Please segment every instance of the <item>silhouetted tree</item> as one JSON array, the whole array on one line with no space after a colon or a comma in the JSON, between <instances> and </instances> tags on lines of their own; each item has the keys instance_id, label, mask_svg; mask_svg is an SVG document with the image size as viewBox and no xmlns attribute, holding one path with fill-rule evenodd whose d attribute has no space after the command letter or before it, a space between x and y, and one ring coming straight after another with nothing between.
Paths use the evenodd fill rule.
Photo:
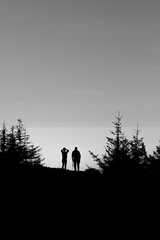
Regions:
<instances>
[{"instance_id":1,"label":"silhouetted tree","mask_svg":"<svg viewBox=\"0 0 160 240\"><path fill-rule=\"evenodd\" d=\"M156 146L156 151L153 152L154 158L158 161L160 161L160 145L158 146Z\"/></svg>"},{"instance_id":2,"label":"silhouetted tree","mask_svg":"<svg viewBox=\"0 0 160 240\"><path fill-rule=\"evenodd\" d=\"M23 124L21 119L18 119L18 124L16 127L16 139L17 147L18 157L19 163L24 162L22 163L35 164L41 164L41 162L45 159L42 159L42 157L40 153L41 149L39 146L36 146L36 147L29 141L30 137L27 133L26 129Z\"/></svg>"},{"instance_id":3,"label":"silhouetted tree","mask_svg":"<svg viewBox=\"0 0 160 240\"><path fill-rule=\"evenodd\" d=\"M11 126L10 131L8 135L7 151L7 163L12 166L14 165L14 166L18 164L19 163L18 152L18 147L16 141L15 131L15 127L13 126Z\"/></svg>"},{"instance_id":4,"label":"silhouetted tree","mask_svg":"<svg viewBox=\"0 0 160 240\"><path fill-rule=\"evenodd\" d=\"M27 161L29 153L28 145L30 144L29 139L29 135L27 135L25 127L24 127L21 119L17 119L18 123L16 126L16 129L15 134L17 147L18 157L18 161L19 163Z\"/></svg>"},{"instance_id":5,"label":"silhouetted tree","mask_svg":"<svg viewBox=\"0 0 160 240\"><path fill-rule=\"evenodd\" d=\"M4 162L6 158L7 148L7 131L6 124L5 121L2 125L2 130L0 130L0 151L1 163L3 164L6 162Z\"/></svg>"},{"instance_id":6,"label":"silhouetted tree","mask_svg":"<svg viewBox=\"0 0 160 240\"><path fill-rule=\"evenodd\" d=\"M135 131L134 129L135 133L133 136L133 138L130 142L130 156L132 161L132 165L134 169L135 173L140 173L144 172L147 168L148 160L148 158L145 145L143 140L144 139L139 137L140 131L138 128L138 124L137 123L137 128Z\"/></svg>"},{"instance_id":7,"label":"silhouetted tree","mask_svg":"<svg viewBox=\"0 0 160 240\"><path fill-rule=\"evenodd\" d=\"M149 165L148 170L150 175L155 176L160 176L160 145L159 145L155 147L157 148L155 149L157 150L153 151L153 155L150 155L149 158Z\"/></svg>"},{"instance_id":8,"label":"silhouetted tree","mask_svg":"<svg viewBox=\"0 0 160 240\"><path fill-rule=\"evenodd\" d=\"M105 173L110 174L110 173L123 176L123 175L127 173L127 169L126 167L129 163L130 158L129 153L129 142L127 138L124 135L122 131L122 122L121 124L122 117L118 111L118 115L114 118L116 118L115 122L113 122L114 127L114 131L110 131L113 136L114 137L105 137L107 138L107 142L105 148L105 152L102 156L102 158L99 158L97 154L96 156L93 152L89 151L94 161L96 161L104 175Z\"/></svg>"},{"instance_id":9,"label":"silhouetted tree","mask_svg":"<svg viewBox=\"0 0 160 240\"><path fill-rule=\"evenodd\" d=\"M3 159L3 164L5 161L5 165L10 166L15 166L19 165L23 163L31 165L41 165L43 160L44 160L41 155L40 152L41 152L41 148L39 146L35 146L29 141L30 137L27 133L26 129L23 124L21 119L17 119L18 123L16 126L12 126L9 133L8 132L5 122L2 126L2 130L0 132L0 154L2 161Z\"/></svg>"},{"instance_id":10,"label":"silhouetted tree","mask_svg":"<svg viewBox=\"0 0 160 240\"><path fill-rule=\"evenodd\" d=\"M42 157L41 153L40 153L42 149L42 148L39 147L41 146L35 146L32 144L28 146L28 156L27 163L34 165L41 165L43 160L44 160Z\"/></svg>"}]
</instances>

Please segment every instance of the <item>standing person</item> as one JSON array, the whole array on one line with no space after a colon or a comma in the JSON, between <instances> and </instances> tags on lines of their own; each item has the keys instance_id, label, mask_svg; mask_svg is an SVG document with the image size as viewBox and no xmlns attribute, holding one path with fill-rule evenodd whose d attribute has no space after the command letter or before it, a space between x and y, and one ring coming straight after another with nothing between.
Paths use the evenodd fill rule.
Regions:
<instances>
[{"instance_id":1,"label":"standing person","mask_svg":"<svg viewBox=\"0 0 160 240\"><path fill-rule=\"evenodd\" d=\"M64 147L61 151L62 155L62 169L65 169L66 171L67 163L67 155L69 151L69 150Z\"/></svg>"},{"instance_id":2,"label":"standing person","mask_svg":"<svg viewBox=\"0 0 160 240\"><path fill-rule=\"evenodd\" d=\"M81 155L80 152L79 152L77 147L75 147L74 151L72 153L72 159L74 167L75 172L77 169L79 172L80 166Z\"/></svg>"}]
</instances>

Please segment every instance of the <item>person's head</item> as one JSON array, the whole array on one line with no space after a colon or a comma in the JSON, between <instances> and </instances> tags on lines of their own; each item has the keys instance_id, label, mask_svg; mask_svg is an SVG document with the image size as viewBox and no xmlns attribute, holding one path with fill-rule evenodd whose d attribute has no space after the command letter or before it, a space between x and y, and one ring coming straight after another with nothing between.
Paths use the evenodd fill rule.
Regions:
<instances>
[{"instance_id":1,"label":"person's head","mask_svg":"<svg viewBox=\"0 0 160 240\"><path fill-rule=\"evenodd\" d=\"M75 148L76 152L78 149L76 146Z\"/></svg>"}]
</instances>

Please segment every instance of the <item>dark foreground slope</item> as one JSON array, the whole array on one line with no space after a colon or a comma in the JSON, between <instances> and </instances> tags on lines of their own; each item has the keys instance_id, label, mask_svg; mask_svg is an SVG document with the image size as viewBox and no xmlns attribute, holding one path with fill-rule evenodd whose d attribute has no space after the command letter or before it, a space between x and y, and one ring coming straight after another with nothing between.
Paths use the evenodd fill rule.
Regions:
<instances>
[{"instance_id":1,"label":"dark foreground slope","mask_svg":"<svg viewBox=\"0 0 160 240\"><path fill-rule=\"evenodd\" d=\"M101 175L98 171L92 169L84 171L76 172L68 170L64 170L56 168L49 168L41 166L24 166L19 168L7 169L1 169L1 187L3 191L15 197L22 197L23 195L27 198L32 198L32 200L36 200L37 202L46 201L51 202L49 200L62 202L64 205L68 200L78 204L85 199L86 203L88 198L92 203L95 200L99 203L98 201L103 201L105 200L119 203L123 198L124 202L126 198L131 199L143 197L149 199L149 197L159 196L160 186L160 182L159 177L133 177L131 178L119 175L120 176L115 176L105 177Z\"/></svg>"},{"instance_id":2,"label":"dark foreground slope","mask_svg":"<svg viewBox=\"0 0 160 240\"><path fill-rule=\"evenodd\" d=\"M80 197L86 196L95 193L95 195L99 193L99 188L101 188L101 178L100 174L96 171L89 171L81 172L83 171L76 172L68 170L64 170L57 168L51 168L39 166L35 167L31 166L24 166L26 167L21 167L10 169L3 169L1 172L1 181L4 192L5 190L9 193L14 193L15 197L19 195L25 195L29 197L40 198L39 201L46 199L46 198L54 200L58 199L59 200L64 202L68 199L72 199L73 201L77 194Z\"/></svg>"},{"instance_id":3,"label":"dark foreground slope","mask_svg":"<svg viewBox=\"0 0 160 240\"><path fill-rule=\"evenodd\" d=\"M160 187L158 179L141 178L137 179L129 179L117 177L104 177L96 171L83 171L85 172L64 171L61 169L41 167L22 167L15 169L1 169L1 213L1 217L9 229L13 228L16 233L22 233L21 240L29 234L28 238L32 238L34 231L35 238L42 237L45 231L45 239L48 231L54 239L57 233L58 238L65 237L86 237L86 231L94 237L99 233L97 237L104 236L108 236L109 232L112 231L112 238L118 231L119 237L124 234L130 229L132 234L136 231L141 230L145 222L145 232L150 226L151 222L154 222L158 213L160 200L159 195Z\"/></svg>"}]
</instances>

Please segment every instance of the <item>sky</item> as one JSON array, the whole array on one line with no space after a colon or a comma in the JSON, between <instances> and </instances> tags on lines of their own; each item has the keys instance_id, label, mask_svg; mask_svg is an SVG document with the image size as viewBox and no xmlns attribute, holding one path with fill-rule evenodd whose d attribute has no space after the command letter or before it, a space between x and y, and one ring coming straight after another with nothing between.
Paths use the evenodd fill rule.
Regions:
<instances>
[{"instance_id":1,"label":"sky","mask_svg":"<svg viewBox=\"0 0 160 240\"><path fill-rule=\"evenodd\" d=\"M105 144L105 137L112 128L112 122L119 109L123 117L123 125L127 133L131 136L138 122L149 151L159 144L160 136L160 113L159 108L160 96L159 92L160 86L160 0L154 0L45 0L0 0L0 95L0 123L6 122L10 125L15 123L17 118L21 118L34 142L42 146L46 164L50 166L61 166L61 160L60 149L65 146L69 148L71 152L76 145L82 153L83 168L92 162L87 150L92 150L101 153Z\"/></svg>"}]
</instances>

